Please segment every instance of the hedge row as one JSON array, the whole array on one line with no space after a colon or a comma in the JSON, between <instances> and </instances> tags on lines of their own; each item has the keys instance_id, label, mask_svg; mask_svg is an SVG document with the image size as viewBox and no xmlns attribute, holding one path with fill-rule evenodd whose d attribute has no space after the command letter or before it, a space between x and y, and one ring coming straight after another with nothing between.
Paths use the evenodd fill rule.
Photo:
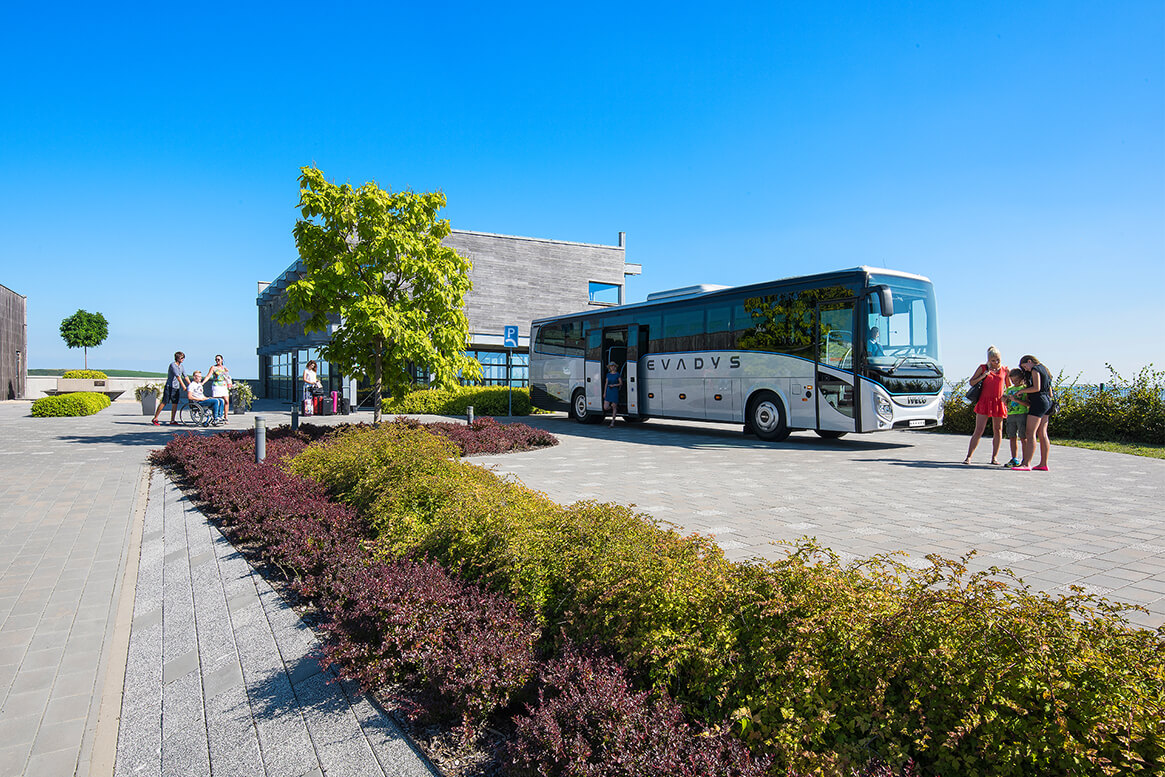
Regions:
<instances>
[{"instance_id":1,"label":"hedge row","mask_svg":"<svg viewBox=\"0 0 1165 777\"><path fill-rule=\"evenodd\" d=\"M723 774L758 777L764 772L744 747L722 732L704 736L701 730L682 721L674 702L629 691L617 666L600 664L610 678L602 688L569 684L561 669L538 660L533 645L540 630L506 598L453 576L438 564L412 557L379 562L368 554L369 527L352 509L329 501L317 482L284 471L276 463L304 449L309 440L327 433L308 425L293 435L283 428L268 433L268 463L255 464L252 438L245 431L211 436L178 435L152 459L183 474L218 513L229 536L258 543L263 557L294 576L299 591L317 602L325 616L325 660L367 688L385 689L385 682L399 682L421 696L398 694L393 699L413 714L452 713L467 735L482 725L491 713L525 699L528 718L511 744L510 772L520 774L520 764L553 764L541 774L585 774L591 777L639 777L643 775ZM581 734L590 720L601 720L614 741L588 754L574 746L569 758L543 750L568 727ZM414 435L414 441L451 454L453 442L398 424L394 427ZM695 771L670 770L677 757L701 768ZM656 768L639 768L666 756ZM590 666L572 647L568 654Z\"/></svg>"},{"instance_id":2,"label":"hedge row","mask_svg":"<svg viewBox=\"0 0 1165 777\"><path fill-rule=\"evenodd\" d=\"M1141 370L1133 380L1127 380L1107 364L1111 379L1105 382L1104 387L1066 383L1062 372L1056 379L1053 390L1061 406L1048 424L1051 437L1113 442L1165 444L1165 371L1155 371L1152 364ZM972 406L963 400L967 385L965 380L951 387L951 393L945 404L944 431L958 434L971 434L975 419ZM989 424L985 433L991 433Z\"/></svg>"},{"instance_id":3,"label":"hedge row","mask_svg":"<svg viewBox=\"0 0 1165 777\"><path fill-rule=\"evenodd\" d=\"M390 398L383 401L381 410L388 414L466 415L468 406L474 406L475 416L506 416L510 409L511 389L504 386L465 386L452 389L422 389L411 392L399 400ZM512 414L516 416L529 415L533 410L528 389L516 387L512 389Z\"/></svg>"},{"instance_id":4,"label":"hedge row","mask_svg":"<svg viewBox=\"0 0 1165 777\"><path fill-rule=\"evenodd\" d=\"M1165 628L1154 633L1129 627L1120 607L1089 596L1050 596L998 581L1007 575L969 574L964 563L931 557L932 567L919 573L882 556L846 566L825 550L804 543L779 562L729 563L711 539L669 531L621 506L584 502L566 507L479 468L458 462L450 442L400 426L345 431L306 449L288 465L318 482L368 520L378 536L373 547L382 561L422 554L511 599L544 628L543 645L553 652L566 641L604 646L629 668L633 681L675 698L690 715L713 727L729 716L754 753L775 758L776 768L840 773L878 759L898 769L913 760L927 773L969 774L1101 773L1109 769L1132 771L1165 758Z\"/></svg>"},{"instance_id":5,"label":"hedge row","mask_svg":"<svg viewBox=\"0 0 1165 777\"><path fill-rule=\"evenodd\" d=\"M39 398L34 401L31 408L31 414L35 417L68 417L92 415L109 406L112 401L104 394L93 392L74 392Z\"/></svg>"},{"instance_id":6,"label":"hedge row","mask_svg":"<svg viewBox=\"0 0 1165 777\"><path fill-rule=\"evenodd\" d=\"M62 378L67 379L80 379L103 380L108 379L108 375L104 372L96 370L70 370L63 373Z\"/></svg>"}]
</instances>

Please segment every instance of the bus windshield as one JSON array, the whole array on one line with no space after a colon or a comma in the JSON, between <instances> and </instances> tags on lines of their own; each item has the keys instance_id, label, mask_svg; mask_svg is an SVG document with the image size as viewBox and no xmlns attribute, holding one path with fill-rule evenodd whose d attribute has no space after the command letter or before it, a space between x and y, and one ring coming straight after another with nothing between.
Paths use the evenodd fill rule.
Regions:
<instances>
[{"instance_id":1,"label":"bus windshield","mask_svg":"<svg viewBox=\"0 0 1165 777\"><path fill-rule=\"evenodd\" d=\"M883 315L878 294L871 295L866 323L867 349L867 363L871 371L885 375L942 377L942 370L939 358L937 324L933 286L928 281L889 275L870 275L871 286L885 285L891 288L894 305L892 316Z\"/></svg>"}]
</instances>

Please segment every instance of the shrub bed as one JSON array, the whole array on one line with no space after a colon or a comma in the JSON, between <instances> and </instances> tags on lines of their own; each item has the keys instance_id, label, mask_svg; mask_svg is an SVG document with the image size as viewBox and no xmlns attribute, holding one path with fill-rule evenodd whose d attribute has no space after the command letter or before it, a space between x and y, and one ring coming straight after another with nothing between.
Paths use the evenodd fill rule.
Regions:
<instances>
[{"instance_id":1,"label":"shrub bed","mask_svg":"<svg viewBox=\"0 0 1165 777\"><path fill-rule=\"evenodd\" d=\"M1132 380L1127 380L1114 370L1111 365L1106 365L1110 373L1110 381L1106 381L1104 391L1097 386L1066 383L1062 372L1056 379L1054 389L1060 407L1049 423L1049 432L1053 438L1159 444L1165 443L1165 371L1154 370L1152 364L1143 369ZM974 427L974 413L971 405L962 399L967 387L966 380L951 386L951 393L944 405L944 432L969 435ZM991 434L989 424L984 434Z\"/></svg>"},{"instance_id":2,"label":"shrub bed","mask_svg":"<svg viewBox=\"0 0 1165 777\"><path fill-rule=\"evenodd\" d=\"M706 777L717 774L726 777L762 777L769 764L768 759L754 759L742 742L722 732L700 732L686 721L680 707L665 696L653 700L647 692L633 690L622 668L611 660L583 656L570 649L562 657L544 666L537 699L515 723L515 736L507 748L507 764L514 777Z\"/></svg>"},{"instance_id":3,"label":"shrub bed","mask_svg":"<svg viewBox=\"0 0 1165 777\"><path fill-rule=\"evenodd\" d=\"M349 429L304 450L288 466L320 482L371 522L377 555L384 561L421 553L510 598L546 628L544 645L553 651L564 638L603 645L628 666L633 680L674 697L688 713L712 726L729 714L754 752L775 757L777 767L841 773L876 758L898 768L912 759L925 771L970 774L1095 773L1130 770L1165 759L1165 629L1152 632L1130 628L1117 607L1088 596L1053 597L966 570L964 563L932 558L932 568L920 573L882 557L846 567L821 548L805 544L777 563L731 564L708 538L679 535L619 506L587 503L563 507L530 490L455 459L450 444L400 424L387 429Z\"/></svg>"},{"instance_id":4,"label":"shrub bed","mask_svg":"<svg viewBox=\"0 0 1165 777\"><path fill-rule=\"evenodd\" d=\"M33 402L31 409L32 417L68 417L92 415L110 406L111 400L104 394L93 392L74 392L39 398Z\"/></svg>"},{"instance_id":5,"label":"shrub bed","mask_svg":"<svg viewBox=\"0 0 1165 777\"><path fill-rule=\"evenodd\" d=\"M382 401L382 412L389 414L465 415L469 406L474 406L476 416L506 416L510 407L510 389L504 386L464 386L451 389L420 389L411 392L398 400L391 398ZM533 410L528 389L516 387L512 389L512 414L516 416L529 415Z\"/></svg>"},{"instance_id":6,"label":"shrub bed","mask_svg":"<svg viewBox=\"0 0 1165 777\"><path fill-rule=\"evenodd\" d=\"M104 372L95 370L71 370L63 372L62 379L80 379L103 380L108 379L108 375Z\"/></svg>"}]
</instances>

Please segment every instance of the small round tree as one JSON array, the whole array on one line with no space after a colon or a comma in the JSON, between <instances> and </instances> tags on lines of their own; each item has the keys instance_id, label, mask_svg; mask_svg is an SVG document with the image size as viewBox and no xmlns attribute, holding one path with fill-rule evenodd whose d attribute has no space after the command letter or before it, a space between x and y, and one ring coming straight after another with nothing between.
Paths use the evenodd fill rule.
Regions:
<instances>
[{"instance_id":1,"label":"small round tree","mask_svg":"<svg viewBox=\"0 0 1165 777\"><path fill-rule=\"evenodd\" d=\"M81 347L85 349L85 369L87 369L87 348L99 346L108 336L108 322L100 312L90 313L84 310L78 310L75 314L63 320L60 326L60 333L69 348Z\"/></svg>"}]
</instances>

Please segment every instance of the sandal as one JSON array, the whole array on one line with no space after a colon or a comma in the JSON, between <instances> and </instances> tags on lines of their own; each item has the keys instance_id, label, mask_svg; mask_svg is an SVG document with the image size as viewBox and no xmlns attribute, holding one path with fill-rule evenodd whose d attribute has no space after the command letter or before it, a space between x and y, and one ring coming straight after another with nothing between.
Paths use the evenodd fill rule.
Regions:
<instances>
[{"instance_id":1,"label":"sandal","mask_svg":"<svg viewBox=\"0 0 1165 777\"><path fill-rule=\"evenodd\" d=\"M1011 471L1030 471L1032 467L1024 466L1016 466L1011 468Z\"/></svg>"},{"instance_id":2,"label":"sandal","mask_svg":"<svg viewBox=\"0 0 1165 777\"><path fill-rule=\"evenodd\" d=\"M162 424L155 418L156 419L152 419L151 423L154 425L159 426Z\"/></svg>"}]
</instances>

